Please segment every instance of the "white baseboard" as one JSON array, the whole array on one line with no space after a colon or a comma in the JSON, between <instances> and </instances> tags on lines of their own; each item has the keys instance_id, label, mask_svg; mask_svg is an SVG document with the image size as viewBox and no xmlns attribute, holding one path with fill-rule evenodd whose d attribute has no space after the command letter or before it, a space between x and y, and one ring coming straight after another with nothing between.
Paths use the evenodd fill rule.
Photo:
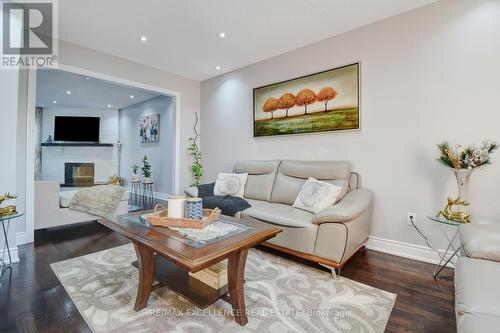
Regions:
<instances>
[{"instance_id":1,"label":"white baseboard","mask_svg":"<svg viewBox=\"0 0 500 333\"><path fill-rule=\"evenodd\" d=\"M16 244L17 246L26 244L26 232L17 232L16 235Z\"/></svg>"},{"instance_id":2,"label":"white baseboard","mask_svg":"<svg viewBox=\"0 0 500 333\"><path fill-rule=\"evenodd\" d=\"M418 245L392 240L371 236L370 236L366 246L369 249L402 257L420 261L435 264L439 264L440 258L435 251L425 246ZM447 267L453 268L454 266L448 263ZM445 250L439 250L442 255ZM456 257L451 260L456 263Z\"/></svg>"},{"instance_id":3,"label":"white baseboard","mask_svg":"<svg viewBox=\"0 0 500 333\"><path fill-rule=\"evenodd\" d=\"M12 263L17 263L20 261L18 253L18 249L17 246L10 248L10 252L12 261ZM2 249L1 251L0 249L0 258L3 258L4 262L8 264L9 263L9 259L7 251Z\"/></svg>"}]
</instances>

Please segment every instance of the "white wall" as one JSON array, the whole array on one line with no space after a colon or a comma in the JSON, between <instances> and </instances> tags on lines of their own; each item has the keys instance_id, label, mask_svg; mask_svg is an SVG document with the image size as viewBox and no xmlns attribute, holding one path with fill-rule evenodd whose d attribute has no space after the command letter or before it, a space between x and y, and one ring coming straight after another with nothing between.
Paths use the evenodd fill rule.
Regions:
<instances>
[{"instance_id":1,"label":"white wall","mask_svg":"<svg viewBox=\"0 0 500 333\"><path fill-rule=\"evenodd\" d=\"M164 194L173 193L174 130L175 131L174 103L172 97L160 96L157 97L120 110L119 115L120 140L122 144L120 158L120 175L126 179L126 186L132 177L131 165L136 164L142 167L142 159L146 154L152 167L152 178L154 182L154 191ZM160 118L159 135L160 141L155 143L141 143L138 132L139 119L152 114L160 114Z\"/></svg>"},{"instance_id":2,"label":"white wall","mask_svg":"<svg viewBox=\"0 0 500 333\"><path fill-rule=\"evenodd\" d=\"M417 222L440 241L439 230L427 221L426 215L436 213L444 204L446 196L456 194L456 187L452 172L436 162L438 153L435 145L443 140L464 144L489 139L500 141L500 106L498 98L500 83L500 1L488 1L457 0L439 2L323 41L203 82L201 86L202 126L204 181L213 180L217 172L230 170L236 159L269 159L286 158L310 160L347 160L352 162L353 169L361 174L363 187L372 189L375 193L371 234L375 237L409 243L423 244L407 224L407 212L417 212ZM361 62L362 131L301 135L281 137L252 138L252 88L336 67L357 61ZM472 178L470 198L473 214L487 216L500 220L500 151L493 158L494 164L476 172Z\"/></svg>"},{"instance_id":3,"label":"white wall","mask_svg":"<svg viewBox=\"0 0 500 333\"><path fill-rule=\"evenodd\" d=\"M54 180L64 184L64 163L95 163L95 182L102 182L107 181L110 176L118 173L119 156L115 147L42 147L42 180ZM117 143L119 139L119 115L118 110L86 109L87 108L68 108L57 107L53 108L43 108L42 113L42 140L44 143L50 134L54 139L54 126L55 116L83 116L100 117L100 142L105 143Z\"/></svg>"},{"instance_id":4,"label":"white wall","mask_svg":"<svg viewBox=\"0 0 500 333\"><path fill-rule=\"evenodd\" d=\"M4 205L11 204L15 204L19 207L19 211L23 211L25 202L24 185L21 174L23 172L25 155L22 149L18 149L18 143L22 145L24 142L25 125L23 128L23 113L19 114L19 104L25 102L25 91L26 73L15 69L0 69L0 113L1 117L0 126L0 136L2 159L0 166L0 194L7 192L13 193L18 195L18 199L14 201L4 202ZM24 225L24 219L13 220L7 233L13 263L19 261L16 243L16 229L22 230L22 226L18 228L17 224ZM3 234L0 238L0 257L8 262L7 253L4 253L5 245ZM0 15L4 15L2 9L0 9Z\"/></svg>"},{"instance_id":5,"label":"white wall","mask_svg":"<svg viewBox=\"0 0 500 333\"><path fill-rule=\"evenodd\" d=\"M0 70L0 108L1 112L0 131L0 137L2 157L2 161L0 164L0 171L2 176L0 178L0 194L7 192L16 194L18 189L16 185L17 167L16 165L18 157L17 153L18 127L18 95L19 71L13 69L5 70ZM16 241L16 223L21 222L18 220L12 220L8 233L9 246L13 256L13 262L19 261L17 252ZM3 232L0 238L0 257L8 262L8 257L6 252L4 253L5 246ZM10 204L16 204L23 201L25 197L21 196L17 200L13 201L5 202L2 206Z\"/></svg>"},{"instance_id":6,"label":"white wall","mask_svg":"<svg viewBox=\"0 0 500 333\"><path fill-rule=\"evenodd\" d=\"M27 91L28 93L27 81L28 71L24 69L19 71L18 101L17 120L17 134L16 143L17 147L22 146L20 147L26 146L26 128L27 114L23 110L25 109L27 101ZM19 198L16 203L18 211L26 212L25 188L26 186L26 154L24 150L20 149L16 149L16 194ZM24 238L25 226L25 215L16 220L15 227L16 233L21 233Z\"/></svg>"}]
</instances>

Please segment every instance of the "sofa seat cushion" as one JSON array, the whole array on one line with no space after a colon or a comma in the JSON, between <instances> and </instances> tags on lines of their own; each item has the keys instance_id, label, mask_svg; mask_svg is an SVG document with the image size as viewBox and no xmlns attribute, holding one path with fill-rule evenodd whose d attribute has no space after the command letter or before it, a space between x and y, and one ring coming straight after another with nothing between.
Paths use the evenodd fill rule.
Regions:
<instances>
[{"instance_id":1,"label":"sofa seat cushion","mask_svg":"<svg viewBox=\"0 0 500 333\"><path fill-rule=\"evenodd\" d=\"M70 190L65 190L61 189L59 193L59 203L61 208L68 208L72 199L75 194L83 188L74 188ZM128 201L129 197L129 191L125 190L122 197L120 201Z\"/></svg>"},{"instance_id":2,"label":"sofa seat cushion","mask_svg":"<svg viewBox=\"0 0 500 333\"><path fill-rule=\"evenodd\" d=\"M311 226L314 216L315 215L306 211L294 208L290 205L271 203L267 203L261 202L261 204L254 206L245 210L244 213L249 216L257 219L279 225L302 228L306 228Z\"/></svg>"},{"instance_id":3,"label":"sofa seat cushion","mask_svg":"<svg viewBox=\"0 0 500 333\"><path fill-rule=\"evenodd\" d=\"M493 261L469 258L463 256L459 258L455 272L455 297L457 316L457 320L460 316L473 314L494 316L498 318L498 325L500 325L500 286L499 282L500 278L500 263Z\"/></svg>"}]
</instances>

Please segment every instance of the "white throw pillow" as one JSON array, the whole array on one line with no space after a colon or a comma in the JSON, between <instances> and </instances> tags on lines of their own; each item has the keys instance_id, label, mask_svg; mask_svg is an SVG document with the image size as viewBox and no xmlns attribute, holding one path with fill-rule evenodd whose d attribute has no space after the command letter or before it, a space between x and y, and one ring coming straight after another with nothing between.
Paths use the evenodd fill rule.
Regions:
<instances>
[{"instance_id":1,"label":"white throw pillow","mask_svg":"<svg viewBox=\"0 0 500 333\"><path fill-rule=\"evenodd\" d=\"M293 207L316 213L334 204L342 191L343 187L320 181L319 181L311 177L304 183L293 205Z\"/></svg>"},{"instance_id":2,"label":"white throw pillow","mask_svg":"<svg viewBox=\"0 0 500 333\"><path fill-rule=\"evenodd\" d=\"M214 195L219 196L223 196L227 195L239 197L244 198L244 191L248 176L248 173L235 174L233 173L219 173L214 187Z\"/></svg>"}]
</instances>

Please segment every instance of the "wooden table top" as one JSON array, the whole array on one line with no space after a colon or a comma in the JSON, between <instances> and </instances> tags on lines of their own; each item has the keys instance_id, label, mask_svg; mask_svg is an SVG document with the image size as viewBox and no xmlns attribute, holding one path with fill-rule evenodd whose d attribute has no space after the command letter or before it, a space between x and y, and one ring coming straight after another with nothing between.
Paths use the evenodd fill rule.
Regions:
<instances>
[{"instance_id":1,"label":"wooden table top","mask_svg":"<svg viewBox=\"0 0 500 333\"><path fill-rule=\"evenodd\" d=\"M227 216L221 216L220 221L234 223L244 227L249 227L248 230L199 247L195 247L187 243L185 237L177 232L164 227L150 227L132 220L148 212L142 212L104 218L99 219L98 222L112 230L117 232L135 242L144 245L163 257L187 270L191 272L196 272L206 268L228 257L230 254L245 248L249 248L254 246L273 237L277 234L283 230L263 223L253 223L250 225L245 224L242 220Z\"/></svg>"}]
</instances>

